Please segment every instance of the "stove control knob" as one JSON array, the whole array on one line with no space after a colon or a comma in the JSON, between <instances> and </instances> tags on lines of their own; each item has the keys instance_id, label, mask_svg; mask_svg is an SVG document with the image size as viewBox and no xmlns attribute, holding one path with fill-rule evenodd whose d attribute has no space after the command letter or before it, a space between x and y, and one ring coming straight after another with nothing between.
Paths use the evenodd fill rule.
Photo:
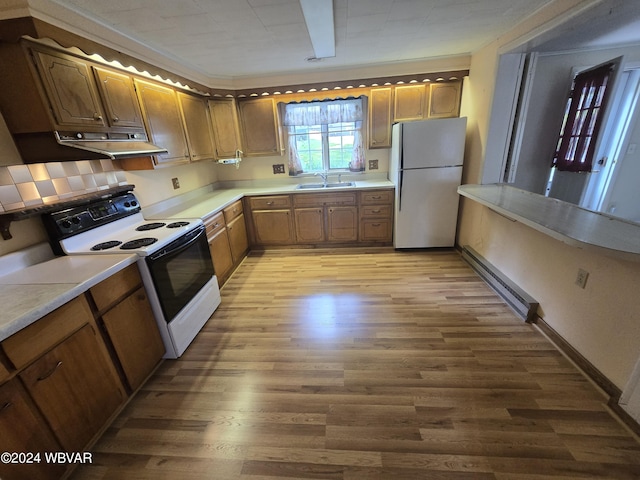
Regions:
<instances>
[{"instance_id":1,"label":"stove control knob","mask_svg":"<svg viewBox=\"0 0 640 480\"><path fill-rule=\"evenodd\" d=\"M129 201L125 201L124 204L124 206L128 208L129 206L130 208L131 204Z\"/></svg>"},{"instance_id":2,"label":"stove control knob","mask_svg":"<svg viewBox=\"0 0 640 480\"><path fill-rule=\"evenodd\" d=\"M60 226L66 229L70 228L71 226L71 222L68 220L63 220L60 222Z\"/></svg>"},{"instance_id":3,"label":"stove control knob","mask_svg":"<svg viewBox=\"0 0 640 480\"><path fill-rule=\"evenodd\" d=\"M81 139L83 138L83 134L81 133L76 133L76 138Z\"/></svg>"},{"instance_id":4,"label":"stove control knob","mask_svg":"<svg viewBox=\"0 0 640 480\"><path fill-rule=\"evenodd\" d=\"M138 205L137 201L131 201L131 206L136 207Z\"/></svg>"},{"instance_id":5,"label":"stove control knob","mask_svg":"<svg viewBox=\"0 0 640 480\"><path fill-rule=\"evenodd\" d=\"M78 225L80 223L80 219L77 215L75 218L74 216L71 220L72 223Z\"/></svg>"}]
</instances>

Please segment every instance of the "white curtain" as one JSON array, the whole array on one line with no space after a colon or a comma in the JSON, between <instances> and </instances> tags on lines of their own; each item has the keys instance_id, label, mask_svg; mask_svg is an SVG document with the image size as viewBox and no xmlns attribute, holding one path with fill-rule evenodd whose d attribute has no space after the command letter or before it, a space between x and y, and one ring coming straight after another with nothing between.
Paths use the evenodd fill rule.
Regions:
<instances>
[{"instance_id":1,"label":"white curtain","mask_svg":"<svg viewBox=\"0 0 640 480\"><path fill-rule=\"evenodd\" d=\"M362 99L359 98L355 99L335 100L322 102L290 103L285 105L285 112L283 123L286 126L302 126L323 125L335 123L363 121L363 114Z\"/></svg>"}]
</instances>

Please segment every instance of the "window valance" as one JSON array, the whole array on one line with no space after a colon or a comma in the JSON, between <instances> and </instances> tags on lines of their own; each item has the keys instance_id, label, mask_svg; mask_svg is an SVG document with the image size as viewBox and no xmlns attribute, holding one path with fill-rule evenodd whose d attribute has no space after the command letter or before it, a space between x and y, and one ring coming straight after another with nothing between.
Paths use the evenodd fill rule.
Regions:
<instances>
[{"instance_id":1,"label":"window valance","mask_svg":"<svg viewBox=\"0 0 640 480\"><path fill-rule=\"evenodd\" d=\"M336 123L362 121L364 117L363 113L362 98L349 99L286 104L284 110L283 126L301 126L324 125Z\"/></svg>"}]
</instances>

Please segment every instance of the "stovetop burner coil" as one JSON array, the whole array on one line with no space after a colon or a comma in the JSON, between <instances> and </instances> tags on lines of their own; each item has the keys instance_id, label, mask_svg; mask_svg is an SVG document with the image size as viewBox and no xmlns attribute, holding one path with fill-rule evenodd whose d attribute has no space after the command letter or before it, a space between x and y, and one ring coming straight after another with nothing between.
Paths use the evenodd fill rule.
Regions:
<instances>
[{"instance_id":1,"label":"stovetop burner coil","mask_svg":"<svg viewBox=\"0 0 640 480\"><path fill-rule=\"evenodd\" d=\"M120 249L128 250L140 248L145 247L157 242L157 238L147 237L144 238L134 239L126 242L120 246Z\"/></svg>"},{"instance_id":2,"label":"stovetop burner coil","mask_svg":"<svg viewBox=\"0 0 640 480\"><path fill-rule=\"evenodd\" d=\"M189 222L181 221L176 221L178 222L173 222L167 225L167 228L177 228L189 225Z\"/></svg>"},{"instance_id":3,"label":"stovetop burner coil","mask_svg":"<svg viewBox=\"0 0 640 480\"><path fill-rule=\"evenodd\" d=\"M115 247L122 244L122 242L120 241L112 240L114 241L110 241L99 243L91 247L92 252L93 251L97 251L104 250Z\"/></svg>"},{"instance_id":4,"label":"stovetop burner coil","mask_svg":"<svg viewBox=\"0 0 640 480\"><path fill-rule=\"evenodd\" d=\"M166 223L160 222L152 222L154 223L149 223L138 226L135 230L138 231L145 231L160 228L166 225Z\"/></svg>"}]
</instances>

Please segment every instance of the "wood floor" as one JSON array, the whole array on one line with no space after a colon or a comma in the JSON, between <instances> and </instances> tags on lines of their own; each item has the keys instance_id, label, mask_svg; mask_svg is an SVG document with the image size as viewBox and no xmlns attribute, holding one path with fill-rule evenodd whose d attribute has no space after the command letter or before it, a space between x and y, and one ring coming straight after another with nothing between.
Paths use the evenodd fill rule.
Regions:
<instances>
[{"instance_id":1,"label":"wood floor","mask_svg":"<svg viewBox=\"0 0 640 480\"><path fill-rule=\"evenodd\" d=\"M519 480L548 479L640 479L640 443L605 409L606 398L532 326L521 322L453 251L397 253L391 249L372 250L282 250L251 254L223 288L221 306L182 358L165 362L94 447L94 464L77 469L72 479L199 480L333 479L338 480L420 479Z\"/></svg>"}]
</instances>

